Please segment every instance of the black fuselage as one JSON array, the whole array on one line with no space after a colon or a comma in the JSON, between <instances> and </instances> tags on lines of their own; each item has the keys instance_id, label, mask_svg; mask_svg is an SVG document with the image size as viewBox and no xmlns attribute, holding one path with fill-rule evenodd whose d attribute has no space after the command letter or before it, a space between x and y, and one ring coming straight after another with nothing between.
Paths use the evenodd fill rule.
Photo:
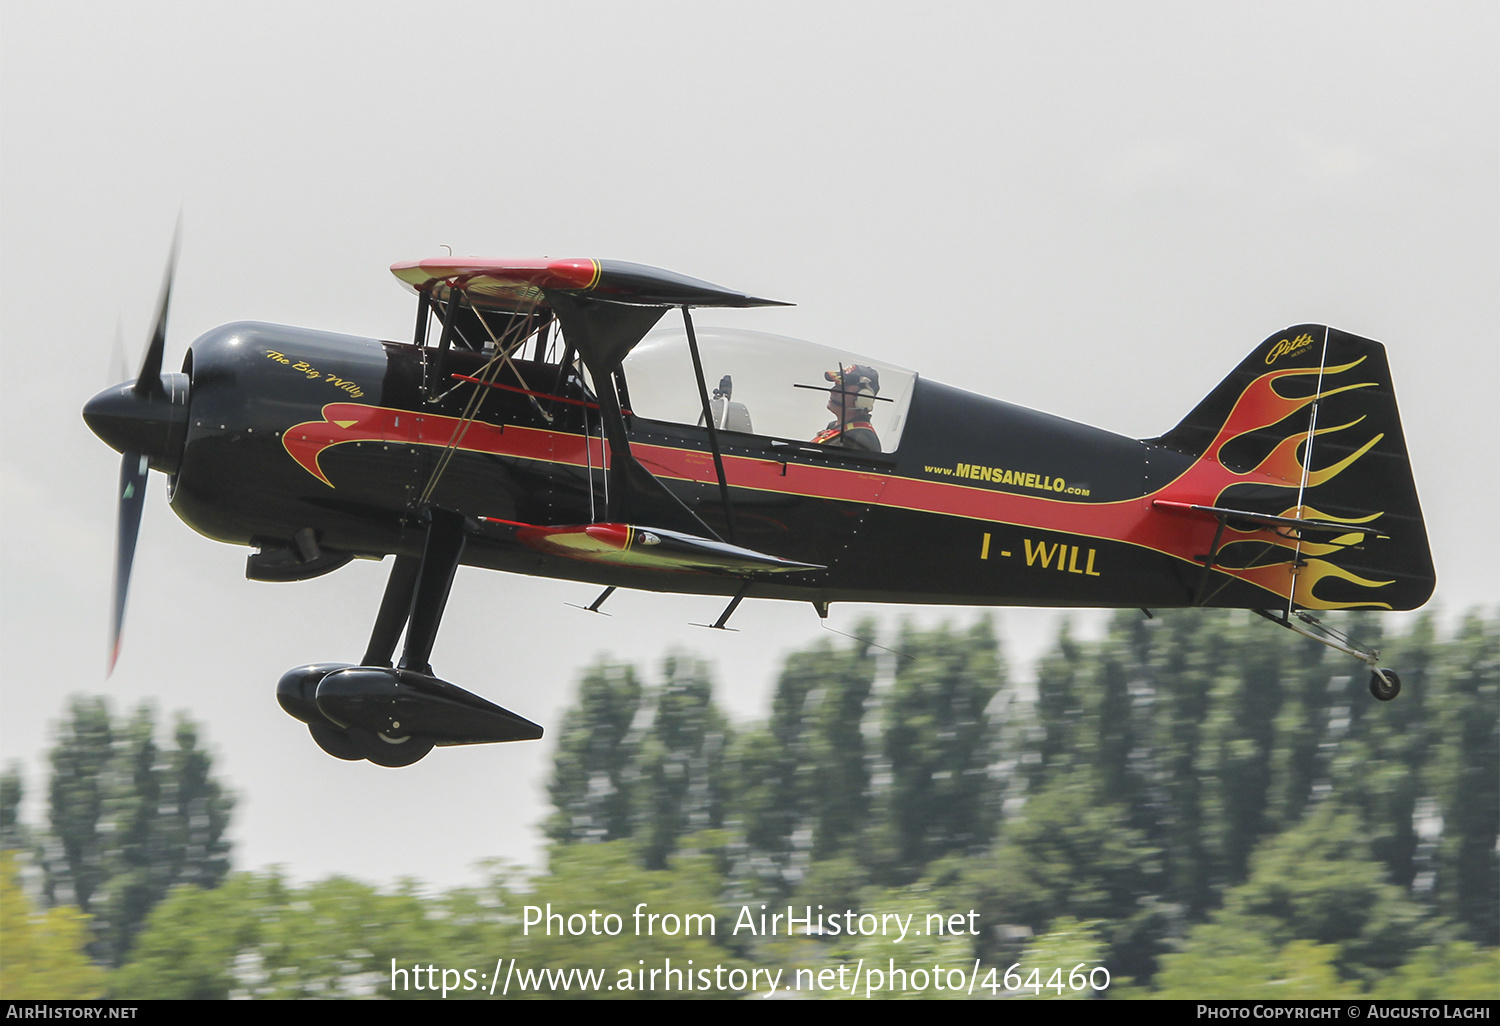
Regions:
<instances>
[{"instance_id":1,"label":"black fuselage","mask_svg":"<svg viewBox=\"0 0 1500 1026\"><path fill-rule=\"evenodd\" d=\"M465 383L486 358L459 350L446 356L444 396L430 403L424 392L424 365L434 353L416 346L266 324L236 323L213 330L194 343L186 369L192 381L192 412L171 505L186 522L210 538L237 544L284 546L308 528L324 550L367 557L420 552L424 530L411 516L456 430L464 433L429 495L430 502L477 517L537 525L589 523L605 506L599 421L577 376L541 362L516 361L530 393ZM1182 559L1113 537L1122 523L1154 516L1140 498L1192 465L1191 456L921 379L917 381L900 450L893 454L870 453L721 431L739 545L828 568L754 584L750 595L816 601L934 602L991 605L1169 606L1190 604L1200 568ZM739 583L728 578L603 566L533 551L515 540L513 528L482 521L463 554L466 565L664 591L733 594ZM709 525L724 534L726 519L704 428L626 416L631 447L639 459ZM343 407L385 410L379 430L356 429L349 441L309 442L326 483L291 456L308 424L335 425ZM1039 523L1006 522L1008 506L1034 520L1065 511L1080 530L1048 530ZM485 394L468 429L458 420L478 389ZM585 418L593 444L584 450Z\"/></svg>"}]
</instances>

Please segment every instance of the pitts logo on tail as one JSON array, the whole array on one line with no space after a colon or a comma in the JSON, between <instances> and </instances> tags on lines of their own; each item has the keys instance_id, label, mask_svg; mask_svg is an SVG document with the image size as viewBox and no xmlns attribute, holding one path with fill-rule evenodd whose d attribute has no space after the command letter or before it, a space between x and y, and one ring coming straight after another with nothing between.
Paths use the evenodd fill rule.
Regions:
<instances>
[{"instance_id":1,"label":"pitts logo on tail","mask_svg":"<svg viewBox=\"0 0 1500 1026\"><path fill-rule=\"evenodd\" d=\"M1278 357L1297 353L1313 343L1311 334L1304 333L1291 340L1283 339L1274 344L1267 354L1264 362L1271 366Z\"/></svg>"}]
</instances>

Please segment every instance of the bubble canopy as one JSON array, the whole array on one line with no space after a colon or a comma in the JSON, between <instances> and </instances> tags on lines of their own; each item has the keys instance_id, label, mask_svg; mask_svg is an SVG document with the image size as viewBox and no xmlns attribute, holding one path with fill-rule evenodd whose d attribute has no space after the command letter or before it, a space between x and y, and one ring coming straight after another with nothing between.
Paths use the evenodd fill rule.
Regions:
<instances>
[{"instance_id":1,"label":"bubble canopy","mask_svg":"<svg viewBox=\"0 0 1500 1026\"><path fill-rule=\"evenodd\" d=\"M917 373L843 350L777 335L737 329L704 327L695 331L716 426L719 430L807 442L830 425L830 383L825 375L857 364L878 371L880 387L869 422L879 437L882 452L891 453L898 447ZM690 425L703 424L702 406L684 328L662 328L649 333L622 362L632 413L638 417Z\"/></svg>"}]
</instances>

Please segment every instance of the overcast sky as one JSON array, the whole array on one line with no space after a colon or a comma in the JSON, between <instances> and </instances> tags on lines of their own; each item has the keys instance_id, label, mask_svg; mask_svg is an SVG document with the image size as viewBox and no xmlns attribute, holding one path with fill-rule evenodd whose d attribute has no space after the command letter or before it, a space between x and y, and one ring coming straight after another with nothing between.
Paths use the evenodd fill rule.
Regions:
<instances>
[{"instance_id":1,"label":"overcast sky","mask_svg":"<svg viewBox=\"0 0 1500 1026\"><path fill-rule=\"evenodd\" d=\"M1001 398L1143 438L1167 430L1261 339L1289 323L1324 322L1386 342L1439 575L1435 605L1446 616L1497 600L1497 356L1500 352L1500 9L1493 3L683 3L39 4L0 0L0 312L6 443L0 454L0 759L22 761L33 799L44 789L43 754L70 693L109 693L119 709L145 700L199 719L240 802L234 829L240 868L282 864L303 880L339 871L382 882L406 873L441 885L469 881L480 857L536 862L551 742L443 750L400 772L329 760L274 702L276 678L294 664L358 658L378 604L385 567L361 562L315 582L275 585L244 580L244 550L204 540L170 513L162 476L152 474L121 663L103 682L119 457L86 431L78 411L110 378L117 322L135 373L177 212L185 225L165 362L174 369L191 340L217 324L248 318L396 339L409 336L413 306L387 265L435 254L612 257L662 266L798 306L699 317L826 343ZM739 720L763 716L780 656L821 636L810 606L747 603L729 635L687 626L718 614L720 600L617 594L605 619L566 607L594 597L590 587L461 570L433 659L440 675L555 728L582 668L600 653L643 661L682 645L714 663L720 698ZM1011 653L1029 659L1056 631L1054 613L999 612ZM830 623L845 630L871 609L835 607ZM891 632L908 609L874 609ZM972 610L915 613L969 623Z\"/></svg>"}]
</instances>

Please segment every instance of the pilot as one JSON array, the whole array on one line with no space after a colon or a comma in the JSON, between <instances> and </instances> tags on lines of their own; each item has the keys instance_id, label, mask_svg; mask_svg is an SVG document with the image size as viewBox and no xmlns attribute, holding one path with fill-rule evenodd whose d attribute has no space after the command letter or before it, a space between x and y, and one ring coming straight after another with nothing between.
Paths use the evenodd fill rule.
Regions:
<instances>
[{"instance_id":1,"label":"pilot","mask_svg":"<svg viewBox=\"0 0 1500 1026\"><path fill-rule=\"evenodd\" d=\"M824 373L825 380L833 383L827 409L837 418L811 440L814 444L835 445L875 452L881 451L880 441L869 420L879 391L879 374L874 368L855 364Z\"/></svg>"}]
</instances>

